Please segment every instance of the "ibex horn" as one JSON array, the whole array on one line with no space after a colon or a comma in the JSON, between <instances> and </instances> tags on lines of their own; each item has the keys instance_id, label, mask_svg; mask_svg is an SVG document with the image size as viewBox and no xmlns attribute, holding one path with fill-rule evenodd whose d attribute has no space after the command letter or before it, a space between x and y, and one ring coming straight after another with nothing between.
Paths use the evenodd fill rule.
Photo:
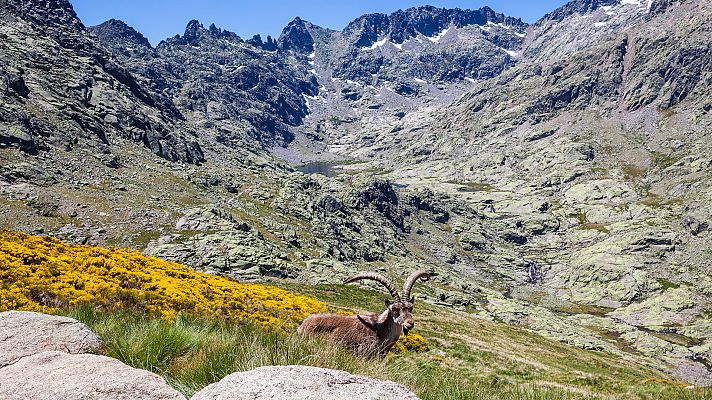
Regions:
<instances>
[{"instance_id":1,"label":"ibex horn","mask_svg":"<svg viewBox=\"0 0 712 400\"><path fill-rule=\"evenodd\" d=\"M403 288L403 295L405 300L409 302L411 290L414 284L420 279L426 280L430 278L433 274L423 270L418 270L411 274L406 281Z\"/></svg>"},{"instance_id":2,"label":"ibex horn","mask_svg":"<svg viewBox=\"0 0 712 400\"><path fill-rule=\"evenodd\" d=\"M401 298L394 286L388 279L381 275L376 273L366 272L362 272L351 276L344 280L344 285L358 280L373 280L382 284L389 292L395 301L401 302Z\"/></svg>"}]
</instances>

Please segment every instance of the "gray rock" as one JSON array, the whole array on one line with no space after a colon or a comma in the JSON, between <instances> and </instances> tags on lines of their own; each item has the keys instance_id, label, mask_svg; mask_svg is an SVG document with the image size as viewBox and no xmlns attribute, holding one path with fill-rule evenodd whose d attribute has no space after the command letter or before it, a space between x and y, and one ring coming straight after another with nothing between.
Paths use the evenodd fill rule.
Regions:
<instances>
[{"instance_id":1,"label":"gray rock","mask_svg":"<svg viewBox=\"0 0 712 400\"><path fill-rule=\"evenodd\" d=\"M195 395L191 400L234 400L245 399L256 400L269 399L273 400L288 399L296 400L301 399L319 400L359 399L364 400L391 399L395 398L409 400L415 400L419 398L401 385L393 382L377 380L340 371L304 366L274 366L272 367L262 367L251 371L234 373L217 383L210 385Z\"/></svg>"},{"instance_id":2,"label":"gray rock","mask_svg":"<svg viewBox=\"0 0 712 400\"><path fill-rule=\"evenodd\" d=\"M60 351L73 354L92 352L97 351L102 345L101 339L85 325L71 318L54 316L31 312L9 311L0 313L0 368L11 364L24 357L47 351Z\"/></svg>"},{"instance_id":3,"label":"gray rock","mask_svg":"<svg viewBox=\"0 0 712 400\"><path fill-rule=\"evenodd\" d=\"M683 226L693 235L698 235L703 232L707 231L709 228L709 224L705 221L701 221L693 216L689 215L684 217L682 221Z\"/></svg>"},{"instance_id":4,"label":"gray rock","mask_svg":"<svg viewBox=\"0 0 712 400\"><path fill-rule=\"evenodd\" d=\"M24 358L13 364L0 369L0 398L7 400L136 400L185 400L185 397L167 385L163 378L150 372L133 368L109 357L87 354L76 355L59 352L45 352Z\"/></svg>"}]
</instances>

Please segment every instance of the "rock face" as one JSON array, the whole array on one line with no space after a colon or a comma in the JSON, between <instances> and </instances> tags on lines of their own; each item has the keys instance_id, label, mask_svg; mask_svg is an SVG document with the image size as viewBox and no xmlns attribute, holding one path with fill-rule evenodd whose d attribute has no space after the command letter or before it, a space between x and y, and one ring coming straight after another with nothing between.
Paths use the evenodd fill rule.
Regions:
<instances>
[{"instance_id":1,"label":"rock face","mask_svg":"<svg viewBox=\"0 0 712 400\"><path fill-rule=\"evenodd\" d=\"M5 81L7 90L0 92L2 99L0 109L0 147L17 146L28 154L37 154L39 150L60 149L68 152L77 147L110 154L123 139L147 148L155 154L167 160L201 164L204 159L201 147L191 135L180 114L170 100L161 93L147 90L126 69L119 66L103 48L89 34L67 1L52 1L5 1L0 7L0 17L4 21L0 33L0 82Z\"/></svg>"},{"instance_id":2,"label":"rock face","mask_svg":"<svg viewBox=\"0 0 712 400\"><path fill-rule=\"evenodd\" d=\"M85 325L71 318L54 316L31 312L8 311L0 313L0 368L7 366L24 357L47 351L63 351L71 354L88 353L99 350L102 344L101 340Z\"/></svg>"},{"instance_id":3,"label":"rock face","mask_svg":"<svg viewBox=\"0 0 712 400\"><path fill-rule=\"evenodd\" d=\"M298 366L277 366L275 367L262 367L251 371L232 374L217 383L210 385L195 395L191 400L336 400L348 400L352 399L375 400L401 399L415 400L419 398L399 384L386 381L381 381L340 371L312 367Z\"/></svg>"},{"instance_id":4,"label":"rock face","mask_svg":"<svg viewBox=\"0 0 712 400\"><path fill-rule=\"evenodd\" d=\"M150 372L132 368L115 359L89 354L68 354L60 352L43 352L22 359L13 364L0 369L0 398L7 400L54 400L58 399L77 400L185 400L185 397L167 385L164 379Z\"/></svg>"}]
</instances>

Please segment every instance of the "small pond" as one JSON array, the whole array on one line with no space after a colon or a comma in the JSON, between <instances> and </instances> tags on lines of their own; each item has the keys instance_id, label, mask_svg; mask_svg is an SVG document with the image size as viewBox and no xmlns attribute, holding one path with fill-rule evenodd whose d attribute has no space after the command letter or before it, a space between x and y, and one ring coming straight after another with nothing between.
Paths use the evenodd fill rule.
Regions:
<instances>
[{"instance_id":1,"label":"small pond","mask_svg":"<svg viewBox=\"0 0 712 400\"><path fill-rule=\"evenodd\" d=\"M343 172L343 168L338 168L345 163L344 162L334 161L320 161L318 162L313 162L304 164L294 167L294 169L303 173L311 175L312 174L319 174L328 177L333 177Z\"/></svg>"}]
</instances>

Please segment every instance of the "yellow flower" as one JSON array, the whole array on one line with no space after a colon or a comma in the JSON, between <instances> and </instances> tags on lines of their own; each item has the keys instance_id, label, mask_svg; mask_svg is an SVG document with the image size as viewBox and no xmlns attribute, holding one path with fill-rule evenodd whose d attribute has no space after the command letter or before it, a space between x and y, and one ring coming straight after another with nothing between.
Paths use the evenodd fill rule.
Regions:
<instances>
[{"instance_id":1,"label":"yellow flower","mask_svg":"<svg viewBox=\"0 0 712 400\"><path fill-rule=\"evenodd\" d=\"M430 350L425 339L425 338L420 335L412 333L405 336L401 336L394 346L391 351L397 353L408 351L413 351L417 353L422 353Z\"/></svg>"},{"instance_id":2,"label":"yellow flower","mask_svg":"<svg viewBox=\"0 0 712 400\"><path fill-rule=\"evenodd\" d=\"M136 251L117 248L108 249L66 244L54 238L39 237L8 231L0 231L0 311L14 309L47 312L56 312L57 308L85 303L109 310L117 308L134 308L158 314L166 318L174 318L177 313L237 320L250 320L271 328L287 329L294 326L310 313L327 311L324 303L312 298L301 296L279 288L261 285L240 283L230 279L196 272L185 266L144 255Z\"/></svg>"}]
</instances>

